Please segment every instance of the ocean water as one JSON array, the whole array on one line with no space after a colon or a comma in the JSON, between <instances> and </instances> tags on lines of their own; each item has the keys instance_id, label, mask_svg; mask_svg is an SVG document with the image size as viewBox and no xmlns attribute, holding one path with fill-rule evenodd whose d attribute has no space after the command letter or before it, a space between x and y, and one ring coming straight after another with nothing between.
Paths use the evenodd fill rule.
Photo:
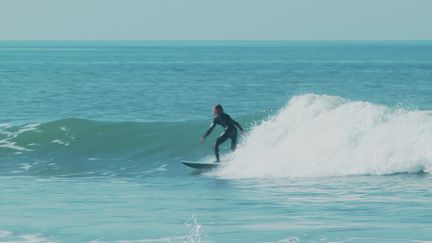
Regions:
<instances>
[{"instance_id":1,"label":"ocean water","mask_svg":"<svg viewBox=\"0 0 432 243\"><path fill-rule=\"evenodd\" d=\"M118 242L122 243L161 242L432 242L432 83L432 42L200 42L16 41L1 41L0 49L0 242ZM182 166L180 160L213 161L211 143L222 130L218 127L203 146L198 141L212 119L211 106L220 102L227 112L247 129L236 152L230 154L226 143L222 148L225 165L214 171L198 172Z\"/></svg>"}]
</instances>

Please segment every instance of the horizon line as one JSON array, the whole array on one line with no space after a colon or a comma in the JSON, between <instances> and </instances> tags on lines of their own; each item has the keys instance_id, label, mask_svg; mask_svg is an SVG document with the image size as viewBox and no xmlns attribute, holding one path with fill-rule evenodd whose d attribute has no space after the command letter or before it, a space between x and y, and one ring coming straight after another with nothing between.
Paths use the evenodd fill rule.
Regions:
<instances>
[{"instance_id":1,"label":"horizon line","mask_svg":"<svg viewBox=\"0 0 432 243\"><path fill-rule=\"evenodd\" d=\"M374 42L397 41L432 41L432 39L0 39L0 42L7 41L69 41L116 41L145 42L145 41L152 42L312 42L317 41L321 42L342 41L355 41Z\"/></svg>"}]
</instances>

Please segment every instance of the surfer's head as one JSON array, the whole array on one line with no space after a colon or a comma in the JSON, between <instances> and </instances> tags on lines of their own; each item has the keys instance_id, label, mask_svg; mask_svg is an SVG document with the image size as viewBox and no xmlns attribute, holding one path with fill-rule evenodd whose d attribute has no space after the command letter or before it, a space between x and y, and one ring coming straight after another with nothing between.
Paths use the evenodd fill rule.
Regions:
<instances>
[{"instance_id":1,"label":"surfer's head","mask_svg":"<svg viewBox=\"0 0 432 243\"><path fill-rule=\"evenodd\" d=\"M219 115L223 112L223 108L222 105L218 104L214 106L213 111L215 115Z\"/></svg>"}]
</instances>

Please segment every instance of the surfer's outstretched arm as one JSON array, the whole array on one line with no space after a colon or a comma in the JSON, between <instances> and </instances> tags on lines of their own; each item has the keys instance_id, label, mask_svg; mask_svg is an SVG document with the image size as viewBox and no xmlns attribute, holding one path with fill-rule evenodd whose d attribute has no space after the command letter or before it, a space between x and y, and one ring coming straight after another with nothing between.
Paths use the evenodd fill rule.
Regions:
<instances>
[{"instance_id":1,"label":"surfer's outstretched arm","mask_svg":"<svg viewBox=\"0 0 432 243\"><path fill-rule=\"evenodd\" d=\"M206 138L212 131L216 125L215 121L213 120L211 124L210 125L210 126L201 139L201 143L203 143Z\"/></svg>"},{"instance_id":2,"label":"surfer's outstretched arm","mask_svg":"<svg viewBox=\"0 0 432 243\"><path fill-rule=\"evenodd\" d=\"M239 123L237 121L233 120L234 125L240 129L242 132L243 130L243 129Z\"/></svg>"}]
</instances>

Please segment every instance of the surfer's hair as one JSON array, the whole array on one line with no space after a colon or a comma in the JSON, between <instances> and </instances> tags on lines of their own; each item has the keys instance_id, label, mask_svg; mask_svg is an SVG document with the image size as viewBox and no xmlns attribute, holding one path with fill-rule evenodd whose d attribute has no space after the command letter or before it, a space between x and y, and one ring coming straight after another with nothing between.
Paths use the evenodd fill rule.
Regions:
<instances>
[{"instance_id":1,"label":"surfer's hair","mask_svg":"<svg viewBox=\"0 0 432 243\"><path fill-rule=\"evenodd\" d=\"M214 106L214 109L218 111L223 112L223 108L222 105L218 104Z\"/></svg>"}]
</instances>

